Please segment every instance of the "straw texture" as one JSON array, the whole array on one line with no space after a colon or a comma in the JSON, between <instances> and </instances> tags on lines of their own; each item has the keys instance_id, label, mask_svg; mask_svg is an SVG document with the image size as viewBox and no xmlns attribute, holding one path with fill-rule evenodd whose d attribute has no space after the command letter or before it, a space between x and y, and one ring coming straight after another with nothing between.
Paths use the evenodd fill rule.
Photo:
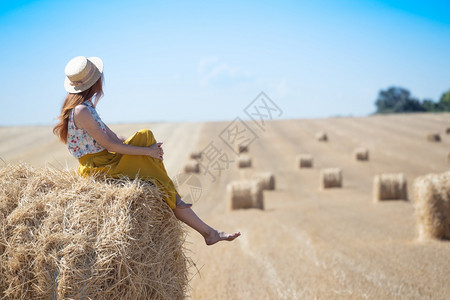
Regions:
<instances>
[{"instance_id":1,"label":"straw texture","mask_svg":"<svg viewBox=\"0 0 450 300\"><path fill-rule=\"evenodd\" d=\"M227 196L230 210L241 209L253 208L264 209L264 203L262 186L261 182L254 180L244 180L242 181L236 181L232 182L227 185Z\"/></svg>"},{"instance_id":2,"label":"straw texture","mask_svg":"<svg viewBox=\"0 0 450 300\"><path fill-rule=\"evenodd\" d=\"M361 147L359 147L354 150L354 156L357 161L368 161L369 159L369 150L367 148Z\"/></svg>"},{"instance_id":3,"label":"straw texture","mask_svg":"<svg viewBox=\"0 0 450 300\"><path fill-rule=\"evenodd\" d=\"M248 153L249 151L249 146L247 145L238 144L236 148L238 153Z\"/></svg>"},{"instance_id":4,"label":"straw texture","mask_svg":"<svg viewBox=\"0 0 450 300\"><path fill-rule=\"evenodd\" d=\"M184 168L185 173L199 173L200 171L200 166L198 161L193 159L190 159L186 164Z\"/></svg>"},{"instance_id":5,"label":"straw texture","mask_svg":"<svg viewBox=\"0 0 450 300\"><path fill-rule=\"evenodd\" d=\"M185 297L188 283L187 272L189 260L182 251L185 233L169 207L162 199L160 190L150 182L123 180L110 181L99 178L81 178L72 172L46 168L40 169L21 164L13 166L9 165L0 169L0 276L0 299L181 299Z\"/></svg>"},{"instance_id":6,"label":"straw texture","mask_svg":"<svg viewBox=\"0 0 450 300\"><path fill-rule=\"evenodd\" d=\"M193 151L195 152L191 152L190 157L192 159L198 160L201 159L202 155L202 152L200 151Z\"/></svg>"},{"instance_id":7,"label":"straw texture","mask_svg":"<svg viewBox=\"0 0 450 300\"><path fill-rule=\"evenodd\" d=\"M331 188L335 187L338 188L342 187L343 176L342 175L342 169L338 168L325 168L327 169L322 169L320 173L320 181L321 187L322 189Z\"/></svg>"},{"instance_id":8,"label":"straw texture","mask_svg":"<svg viewBox=\"0 0 450 300\"><path fill-rule=\"evenodd\" d=\"M263 173L255 174L254 179L260 182L263 190L274 190L275 188L275 177L273 173L269 172L265 172Z\"/></svg>"},{"instance_id":9,"label":"straw texture","mask_svg":"<svg viewBox=\"0 0 450 300\"><path fill-rule=\"evenodd\" d=\"M238 161L238 167L241 168L250 168L252 166L252 162L251 157L245 154L243 154L239 156Z\"/></svg>"},{"instance_id":10,"label":"straw texture","mask_svg":"<svg viewBox=\"0 0 450 300\"><path fill-rule=\"evenodd\" d=\"M382 174L374 176L373 187L373 201L378 202L384 200L407 200L407 183L405 175L402 172L397 174Z\"/></svg>"},{"instance_id":11,"label":"straw texture","mask_svg":"<svg viewBox=\"0 0 450 300\"><path fill-rule=\"evenodd\" d=\"M442 174L431 174L417 178L414 182L414 203L415 213L418 235L420 240L434 239L450 239L450 171Z\"/></svg>"},{"instance_id":12,"label":"straw texture","mask_svg":"<svg viewBox=\"0 0 450 300\"><path fill-rule=\"evenodd\" d=\"M430 133L429 135L428 133L426 137L427 141L432 142L440 142L441 140L441 138L439 134L435 133Z\"/></svg>"},{"instance_id":13,"label":"straw texture","mask_svg":"<svg viewBox=\"0 0 450 300\"><path fill-rule=\"evenodd\" d=\"M316 140L324 142L328 141L328 137L326 133L327 132L321 131L319 133L318 131L315 135Z\"/></svg>"},{"instance_id":14,"label":"straw texture","mask_svg":"<svg viewBox=\"0 0 450 300\"><path fill-rule=\"evenodd\" d=\"M312 155L306 154L301 154L297 156L296 161L297 159L296 165L300 168L312 168L313 166L313 159Z\"/></svg>"}]
</instances>

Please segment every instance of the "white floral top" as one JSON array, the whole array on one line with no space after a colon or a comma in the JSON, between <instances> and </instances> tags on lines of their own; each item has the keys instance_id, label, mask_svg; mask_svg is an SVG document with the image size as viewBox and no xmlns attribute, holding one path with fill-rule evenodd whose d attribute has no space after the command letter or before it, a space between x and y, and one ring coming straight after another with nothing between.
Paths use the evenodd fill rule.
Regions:
<instances>
[{"instance_id":1,"label":"white floral top","mask_svg":"<svg viewBox=\"0 0 450 300\"><path fill-rule=\"evenodd\" d=\"M77 127L73 120L74 108L69 116L68 127L67 143L69 152L77 158L79 158L87 154L97 153L101 151L105 150L105 148L98 144L86 130ZM90 100L87 101L83 102L82 106L83 105L87 106L95 120L104 132L106 133L106 129L104 124L97 113Z\"/></svg>"}]
</instances>

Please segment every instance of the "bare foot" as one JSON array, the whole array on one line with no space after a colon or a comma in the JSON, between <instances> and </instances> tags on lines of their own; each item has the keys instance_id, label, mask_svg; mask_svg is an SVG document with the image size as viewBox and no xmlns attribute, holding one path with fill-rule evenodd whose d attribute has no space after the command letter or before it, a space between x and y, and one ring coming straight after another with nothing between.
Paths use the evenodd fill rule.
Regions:
<instances>
[{"instance_id":1,"label":"bare foot","mask_svg":"<svg viewBox=\"0 0 450 300\"><path fill-rule=\"evenodd\" d=\"M209 235L205 237L205 241L208 246L212 245L220 241L232 241L241 235L240 231L232 234L228 234L224 232L221 232L216 230L212 230Z\"/></svg>"}]
</instances>

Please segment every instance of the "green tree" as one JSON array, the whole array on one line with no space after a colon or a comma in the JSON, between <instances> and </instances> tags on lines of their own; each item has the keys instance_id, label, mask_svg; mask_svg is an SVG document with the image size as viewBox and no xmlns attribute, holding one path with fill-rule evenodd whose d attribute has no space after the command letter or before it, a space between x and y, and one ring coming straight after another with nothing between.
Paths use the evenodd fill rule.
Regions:
<instances>
[{"instance_id":1,"label":"green tree","mask_svg":"<svg viewBox=\"0 0 450 300\"><path fill-rule=\"evenodd\" d=\"M443 94L440 99L439 103L440 107L441 105L442 111L450 111L450 90L449 90Z\"/></svg>"},{"instance_id":2,"label":"green tree","mask_svg":"<svg viewBox=\"0 0 450 300\"><path fill-rule=\"evenodd\" d=\"M424 108L427 112L438 112L443 111L442 105L439 102L437 103L430 99L424 99L422 104Z\"/></svg>"},{"instance_id":3,"label":"green tree","mask_svg":"<svg viewBox=\"0 0 450 300\"><path fill-rule=\"evenodd\" d=\"M377 109L376 113L390 113L413 112L418 112L426 110L422 104L418 99L412 97L409 90L399 87L390 87L386 90L380 90L377 99L375 103Z\"/></svg>"}]
</instances>

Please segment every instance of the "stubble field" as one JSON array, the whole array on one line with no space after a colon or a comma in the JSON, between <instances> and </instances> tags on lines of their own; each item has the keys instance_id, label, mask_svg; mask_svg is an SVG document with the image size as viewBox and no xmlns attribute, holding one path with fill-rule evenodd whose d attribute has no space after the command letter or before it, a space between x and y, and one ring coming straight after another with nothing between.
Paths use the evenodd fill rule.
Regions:
<instances>
[{"instance_id":1,"label":"stubble field","mask_svg":"<svg viewBox=\"0 0 450 300\"><path fill-rule=\"evenodd\" d=\"M240 170L234 162L213 181L209 175L196 174L202 194L194 203L194 210L210 225L226 231L239 231L243 234L233 243L222 243L209 247L205 245L200 235L190 230L185 245L197 268L192 268L191 295L194 299L450 299L450 241L418 242L414 214L412 184L416 177L430 173L441 173L450 169L447 157L450 151L450 134L445 134L445 129L450 126L450 114L413 114L405 115L271 121L250 146L253 168ZM158 123L109 125L118 134L128 136L142 128L150 128L158 140L164 142L166 168L171 178L181 173L191 151L204 149L213 140L221 150L228 152L231 159L237 159L218 138L229 122L209 123ZM38 166L49 164L58 168L76 168L78 162L69 155L64 145L58 142L48 126L35 127L0 127L0 158L10 163L22 161ZM265 209L227 211L226 185L233 180L251 178L254 174L269 171L276 176L276 190L264 192ZM390 201L372 203L372 185L374 176L381 173L394 173L403 172L407 177L409 201ZM343 188L319 190L319 169L339 166L343 172ZM309 169L298 169L294 158L301 153L313 154L315 167ZM370 161L358 163L351 154L357 146L366 146L370 152ZM324 129L329 137L329 142L317 142L313 134ZM439 143L427 142L426 133L438 132L443 140Z\"/></svg>"}]
</instances>

